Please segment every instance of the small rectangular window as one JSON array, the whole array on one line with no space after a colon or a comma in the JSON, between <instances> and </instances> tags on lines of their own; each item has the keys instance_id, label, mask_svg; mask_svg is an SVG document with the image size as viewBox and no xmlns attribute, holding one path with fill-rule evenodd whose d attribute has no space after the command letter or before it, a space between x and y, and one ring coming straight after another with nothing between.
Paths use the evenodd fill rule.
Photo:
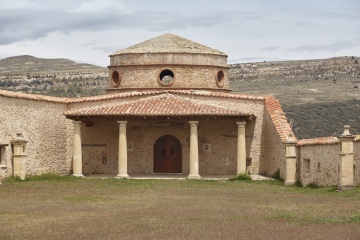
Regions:
<instances>
[{"instance_id":1,"label":"small rectangular window","mask_svg":"<svg viewBox=\"0 0 360 240\"><path fill-rule=\"evenodd\" d=\"M303 167L304 173L310 173L310 159L308 158L304 158L303 161Z\"/></svg>"},{"instance_id":2,"label":"small rectangular window","mask_svg":"<svg viewBox=\"0 0 360 240\"><path fill-rule=\"evenodd\" d=\"M4 145L0 145L0 165L6 165L5 159L5 155L4 157L5 153L5 147Z\"/></svg>"},{"instance_id":3,"label":"small rectangular window","mask_svg":"<svg viewBox=\"0 0 360 240\"><path fill-rule=\"evenodd\" d=\"M317 164L317 172L321 172L321 163L319 161Z\"/></svg>"}]
</instances>

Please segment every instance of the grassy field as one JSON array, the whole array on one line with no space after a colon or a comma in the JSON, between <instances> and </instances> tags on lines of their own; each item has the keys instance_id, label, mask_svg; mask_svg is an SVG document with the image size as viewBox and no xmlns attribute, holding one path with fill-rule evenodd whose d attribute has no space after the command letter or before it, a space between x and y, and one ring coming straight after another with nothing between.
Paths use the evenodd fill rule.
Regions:
<instances>
[{"instance_id":1,"label":"grassy field","mask_svg":"<svg viewBox=\"0 0 360 240\"><path fill-rule=\"evenodd\" d=\"M129 180L107 179L78 179L71 177L61 177L50 180L38 180L17 182L13 180L5 180L0 187L0 222L1 230L0 239L360 239L360 188L338 193L331 188L285 187L278 181L255 181L243 182L188 180Z\"/></svg>"}]
</instances>

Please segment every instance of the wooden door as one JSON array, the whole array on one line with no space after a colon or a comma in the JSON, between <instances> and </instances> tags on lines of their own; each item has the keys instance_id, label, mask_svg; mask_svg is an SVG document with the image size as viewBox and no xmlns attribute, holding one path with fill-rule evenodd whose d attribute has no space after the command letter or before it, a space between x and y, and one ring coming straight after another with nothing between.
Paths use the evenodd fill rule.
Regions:
<instances>
[{"instance_id":1,"label":"wooden door","mask_svg":"<svg viewBox=\"0 0 360 240\"><path fill-rule=\"evenodd\" d=\"M154 173L182 173L182 149L181 144L178 139L170 135L164 135L157 140L154 145Z\"/></svg>"}]
</instances>

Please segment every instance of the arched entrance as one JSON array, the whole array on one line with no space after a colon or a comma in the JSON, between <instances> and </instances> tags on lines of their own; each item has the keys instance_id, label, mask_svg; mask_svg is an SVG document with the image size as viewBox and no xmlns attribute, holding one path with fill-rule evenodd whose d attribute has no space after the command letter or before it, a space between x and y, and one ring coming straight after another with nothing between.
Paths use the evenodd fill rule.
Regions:
<instances>
[{"instance_id":1,"label":"arched entrance","mask_svg":"<svg viewBox=\"0 0 360 240\"><path fill-rule=\"evenodd\" d=\"M169 135L165 135L156 140L154 147L154 173L182 173L182 149L181 144L179 140L173 136Z\"/></svg>"}]
</instances>

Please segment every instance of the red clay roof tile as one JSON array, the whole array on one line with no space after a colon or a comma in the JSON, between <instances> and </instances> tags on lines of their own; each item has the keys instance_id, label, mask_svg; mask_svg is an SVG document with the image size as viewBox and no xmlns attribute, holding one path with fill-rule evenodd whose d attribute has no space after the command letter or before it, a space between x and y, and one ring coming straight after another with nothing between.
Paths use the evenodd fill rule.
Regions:
<instances>
[{"instance_id":1,"label":"red clay roof tile","mask_svg":"<svg viewBox=\"0 0 360 240\"><path fill-rule=\"evenodd\" d=\"M205 101L201 101L174 95L168 93L150 97L132 102L119 103L102 106L97 106L81 108L75 108L67 111L63 114L68 117L73 116L197 116L201 115L220 116L252 116L253 114L239 110L241 109L235 110L224 107L206 103Z\"/></svg>"},{"instance_id":2,"label":"red clay roof tile","mask_svg":"<svg viewBox=\"0 0 360 240\"><path fill-rule=\"evenodd\" d=\"M4 90L0 90L0 96L10 97L24 99L34 100L39 101L43 101L59 103L68 103L69 98L63 98L47 96L34 94L27 94L19 92L10 91Z\"/></svg>"},{"instance_id":3,"label":"red clay roof tile","mask_svg":"<svg viewBox=\"0 0 360 240\"><path fill-rule=\"evenodd\" d=\"M325 145L336 144L340 143L339 139L336 137L320 137L322 138L304 139L300 140L297 142L297 146L314 145Z\"/></svg>"},{"instance_id":4,"label":"red clay roof tile","mask_svg":"<svg viewBox=\"0 0 360 240\"><path fill-rule=\"evenodd\" d=\"M289 136L291 135L292 139L296 141L296 137L295 137L290 125L287 121L287 119L282 109L279 101L273 97L269 96L265 98L265 106L280 137L283 142L286 142Z\"/></svg>"}]
</instances>

